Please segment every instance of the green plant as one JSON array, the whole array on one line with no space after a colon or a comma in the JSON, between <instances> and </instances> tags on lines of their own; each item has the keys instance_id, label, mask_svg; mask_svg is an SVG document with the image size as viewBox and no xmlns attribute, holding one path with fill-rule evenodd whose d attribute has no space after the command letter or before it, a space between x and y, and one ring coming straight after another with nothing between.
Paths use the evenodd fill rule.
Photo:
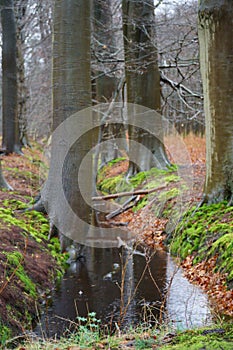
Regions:
<instances>
[{"instance_id":1,"label":"green plant","mask_svg":"<svg viewBox=\"0 0 233 350\"><path fill-rule=\"evenodd\" d=\"M100 320L96 318L96 313L94 312L90 312L87 317L82 317L78 316L77 319L77 329L75 333L74 334L74 340L78 343L80 347L87 346L89 346L99 341L100 339Z\"/></svg>"}]
</instances>

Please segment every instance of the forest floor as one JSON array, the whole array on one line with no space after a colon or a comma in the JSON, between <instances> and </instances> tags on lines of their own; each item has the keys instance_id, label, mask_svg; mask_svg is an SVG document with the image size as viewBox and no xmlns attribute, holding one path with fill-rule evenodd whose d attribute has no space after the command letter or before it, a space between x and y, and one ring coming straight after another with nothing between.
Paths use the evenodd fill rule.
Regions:
<instances>
[{"instance_id":1,"label":"forest floor","mask_svg":"<svg viewBox=\"0 0 233 350\"><path fill-rule=\"evenodd\" d=\"M56 238L48 244L47 237L49 228L47 220L43 215L33 212L24 213L19 211L27 207L32 200L38 193L40 186L40 179L46 171L41 156L41 150L36 145L31 149L24 149L24 156L12 155L3 158L2 164L5 178L14 189L14 191L0 191L0 233L1 237L0 246L0 346L3 346L8 338L20 333L25 333L29 326L37 320L39 304L43 299L44 293L49 293L55 285L56 276L61 275L67 255L59 255L59 243ZM233 291L227 287L226 274L218 271L213 272L217 258L214 254L210 259L193 264L194 254L186 254L181 262L185 275L193 282L199 285L208 294L217 315L226 314L233 316ZM110 220L110 224L127 223L127 228L133 231L142 243L156 249L165 249L164 241L166 240L165 228L168 221L166 217L156 217L152 209L153 196L147 198L149 204L138 210L130 209ZM188 207L198 204L201 200L205 174L205 142L203 138L190 135L183 139L190 155L194 172L192 176L193 182L193 191L187 198ZM112 178L124 173L127 167L127 161L121 161L105 169L105 178ZM61 347L50 343L41 347L45 349L79 349L78 345ZM172 335L166 339L165 335L159 346L154 343L148 347L156 349L173 341L176 336ZM166 191L172 194L177 185L176 181L171 179L166 186ZM114 349L103 342L89 348L93 349ZM222 218L223 224L232 225L232 218L226 213ZM133 342L126 337L116 348L130 348L123 344ZM176 204L175 196L167 200L170 207ZM32 345L24 346L20 349L30 349ZM145 344L140 347L135 347L131 344L131 348L146 348ZM173 347L179 349L187 349L183 344L183 347ZM205 349L215 349L214 347L201 347ZM140 339L150 336L143 334ZM216 349L229 349L223 346ZM157 337L153 335L153 342ZM156 196L160 195L157 191Z\"/></svg>"}]
</instances>

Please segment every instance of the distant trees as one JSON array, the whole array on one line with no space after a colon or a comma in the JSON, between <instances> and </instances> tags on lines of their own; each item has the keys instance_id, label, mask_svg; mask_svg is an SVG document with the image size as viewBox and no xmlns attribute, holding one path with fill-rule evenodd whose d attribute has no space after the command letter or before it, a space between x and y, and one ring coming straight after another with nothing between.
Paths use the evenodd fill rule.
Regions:
<instances>
[{"instance_id":1,"label":"distant trees","mask_svg":"<svg viewBox=\"0 0 233 350\"><path fill-rule=\"evenodd\" d=\"M170 1L170 7L166 6L156 8L156 17L157 39L161 85L161 110L163 115L172 123L173 123L180 132L188 133L189 131L198 132L204 132L204 123L203 101L202 86L199 65L199 45L197 31L197 0L191 1Z\"/></svg>"},{"instance_id":2,"label":"distant trees","mask_svg":"<svg viewBox=\"0 0 233 350\"><path fill-rule=\"evenodd\" d=\"M205 106L206 130L206 178L204 192L205 197L204 201L208 203L214 203L224 200L228 200L232 205L233 199L233 101L232 97L233 93L233 47L232 43L233 31L233 2L230 0L219 0L213 1L205 0L201 0L199 4L199 30L201 70L202 74Z\"/></svg>"},{"instance_id":3,"label":"distant trees","mask_svg":"<svg viewBox=\"0 0 233 350\"><path fill-rule=\"evenodd\" d=\"M114 21L114 17L116 16L114 5L119 4L120 0L109 1L97 0L93 0L92 27L92 64L94 88L94 99L96 103L107 102L111 102L112 98L113 98L123 72L123 64L118 61L123 58L123 40L122 36L119 37L120 28L116 28ZM118 49L122 46L122 50ZM118 101L119 95L117 99Z\"/></svg>"},{"instance_id":4,"label":"distant trees","mask_svg":"<svg viewBox=\"0 0 233 350\"><path fill-rule=\"evenodd\" d=\"M17 0L13 2L14 4L14 10L16 26L17 46L17 70L18 92L18 112L20 139L20 143L24 146L28 144L28 136L36 139L49 136L51 129L51 95L52 91L51 86L51 68L52 46L52 10L53 0Z\"/></svg>"},{"instance_id":5,"label":"distant trees","mask_svg":"<svg viewBox=\"0 0 233 350\"><path fill-rule=\"evenodd\" d=\"M179 124L203 123L202 102L202 97L199 73L196 16L197 11L196 6L197 0L183 4L179 2L171 8L164 6L164 10L156 10L156 26L157 36L156 49L158 53L158 61L160 72L160 83L162 83L162 112L166 118ZM18 88L18 105L20 136L20 142L28 143L23 134L26 128L29 135L38 138L48 137L51 131L52 115L51 103L52 97L51 78L52 48L53 0L16 0L14 4L17 28L17 37L20 48L18 60L18 76L20 84ZM120 97L123 90L119 88L124 78L124 63L121 8L121 0L106 1L102 0L95 0L92 14L93 18L92 69L92 81L96 83L97 91L93 95L93 99L98 101L111 100L111 96L115 96L114 91L119 91L116 96ZM154 6L158 6L161 1L157 0Z\"/></svg>"}]
</instances>

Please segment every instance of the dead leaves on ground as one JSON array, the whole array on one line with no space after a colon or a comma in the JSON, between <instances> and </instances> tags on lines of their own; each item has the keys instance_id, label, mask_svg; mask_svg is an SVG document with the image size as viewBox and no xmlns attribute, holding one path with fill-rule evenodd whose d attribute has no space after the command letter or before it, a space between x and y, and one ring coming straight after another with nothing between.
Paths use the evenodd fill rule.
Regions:
<instances>
[{"instance_id":1,"label":"dead leaves on ground","mask_svg":"<svg viewBox=\"0 0 233 350\"><path fill-rule=\"evenodd\" d=\"M193 265L193 256L188 256L181 265L184 270L184 274L191 282L196 284L200 286L208 295L213 308L217 312L223 313L230 316L233 316L233 290L228 290L226 284L226 275L219 272L214 272L217 256L214 257L206 261Z\"/></svg>"}]
</instances>

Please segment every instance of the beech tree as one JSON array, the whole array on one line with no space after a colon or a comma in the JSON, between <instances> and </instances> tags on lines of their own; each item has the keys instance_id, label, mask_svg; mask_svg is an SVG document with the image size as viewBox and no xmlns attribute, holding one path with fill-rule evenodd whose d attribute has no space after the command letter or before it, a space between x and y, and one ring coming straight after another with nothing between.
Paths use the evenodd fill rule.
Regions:
<instances>
[{"instance_id":1,"label":"beech tree","mask_svg":"<svg viewBox=\"0 0 233 350\"><path fill-rule=\"evenodd\" d=\"M3 148L6 153L21 153L21 147L19 137L18 107L17 100L17 61L16 28L14 9L14 4L13 0L5 0L1 2L1 12L2 34L2 103L3 125Z\"/></svg>"},{"instance_id":2,"label":"beech tree","mask_svg":"<svg viewBox=\"0 0 233 350\"><path fill-rule=\"evenodd\" d=\"M116 28L114 21L116 16L114 12L115 5L120 4L119 0L110 1L94 0L93 3L93 10L92 47L93 51L92 68L94 72L94 103L108 102L109 103L122 101L121 95L124 82L123 55L123 40L121 28ZM109 161L120 156L120 154L115 139L121 137L125 137L124 125L111 123L111 115L109 115L99 130L99 143L106 141L108 141L103 148L100 149L101 167Z\"/></svg>"},{"instance_id":3,"label":"beech tree","mask_svg":"<svg viewBox=\"0 0 233 350\"><path fill-rule=\"evenodd\" d=\"M90 60L90 1L84 0L75 0L71 2L64 0L57 0L55 4L54 13L53 42L53 71L52 75L53 89L53 132L72 115L81 110L91 105L91 83ZM52 140L51 161L49 175L41 194L41 198L34 208L42 211L44 206L49 215L52 226L58 227L61 241L61 249L64 250L71 243L63 234L72 238L72 232L68 231L71 224L69 215L64 208L64 203L58 200L57 195L58 188L63 187L66 199L73 211L84 221L90 221L91 210L83 198L80 192L78 177L78 170L83 158L91 148L92 144L92 138L88 133L74 143L72 147L69 149L63 165L62 182L57 173L57 169L60 154L66 152L68 142L63 139L69 140L70 132L74 132L78 124L74 122L74 124L69 126L69 130L63 132L58 141L53 133ZM92 164L89 162L89 167L83 175L87 186L92 187ZM83 227L75 227L75 234L83 234Z\"/></svg>"},{"instance_id":4,"label":"beech tree","mask_svg":"<svg viewBox=\"0 0 233 350\"><path fill-rule=\"evenodd\" d=\"M17 50L17 79L18 109L19 130L20 138L20 144L23 146L27 146L30 144L28 139L27 130L28 132L27 113L27 100L29 96L28 89L26 84L25 65L25 44L26 40L25 31L25 26L27 22L26 14L27 10L27 0L20 0L14 4L16 23Z\"/></svg>"},{"instance_id":5,"label":"beech tree","mask_svg":"<svg viewBox=\"0 0 233 350\"><path fill-rule=\"evenodd\" d=\"M224 200L228 200L232 204L233 194L233 98L232 100L233 90L232 84L233 78L233 47L232 43L233 31L233 4L232 0L199 0L199 30L200 52L200 58L204 95L204 105L206 124L206 177L204 189L204 201L208 203L215 203Z\"/></svg>"},{"instance_id":6,"label":"beech tree","mask_svg":"<svg viewBox=\"0 0 233 350\"><path fill-rule=\"evenodd\" d=\"M126 83L127 89L127 102L141 105L160 112L160 76L158 66L158 61L156 44L155 39L155 31L154 4L153 0L142 1L123 0L123 28L124 38L125 60ZM128 174L131 175L139 171L145 171L154 166L162 168L166 168L169 164L162 142L145 131L141 131L132 126L129 126L129 138L142 144L148 149L150 149L153 155L150 159L143 154L138 154L138 158L134 163L130 162ZM161 128L158 124L158 129Z\"/></svg>"}]
</instances>

